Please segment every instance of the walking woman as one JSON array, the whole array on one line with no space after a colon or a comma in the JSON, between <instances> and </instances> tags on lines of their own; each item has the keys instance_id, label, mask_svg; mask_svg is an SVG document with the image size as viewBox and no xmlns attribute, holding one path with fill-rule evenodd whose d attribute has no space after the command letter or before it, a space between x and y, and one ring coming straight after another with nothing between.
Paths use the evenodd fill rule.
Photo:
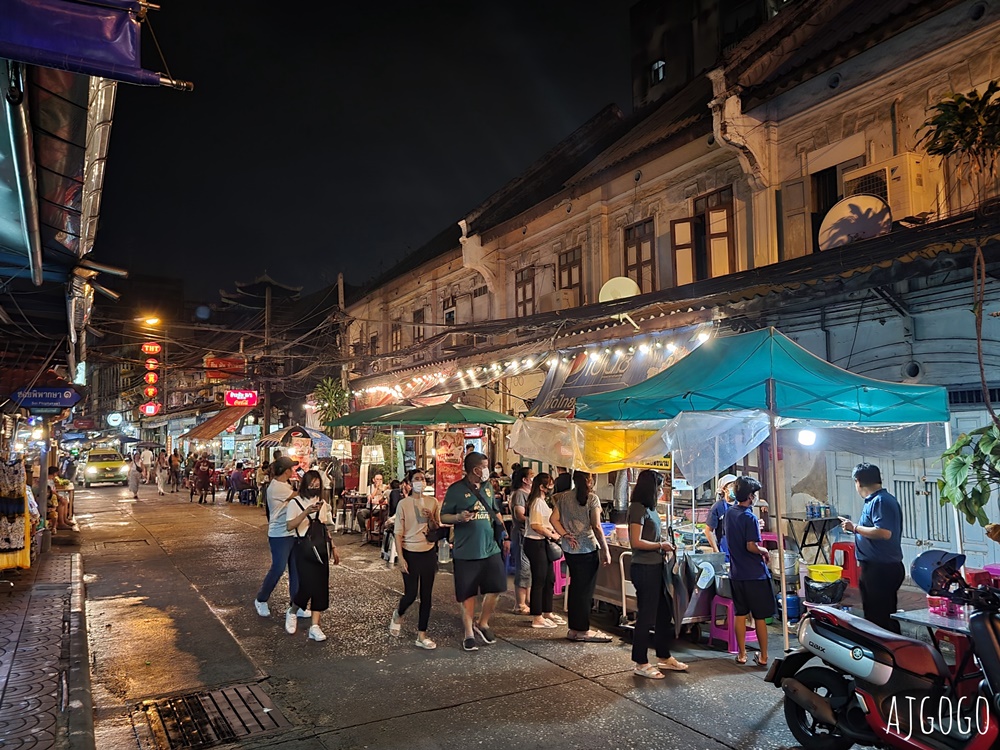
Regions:
<instances>
[{"instance_id":1,"label":"walking woman","mask_svg":"<svg viewBox=\"0 0 1000 750\"><path fill-rule=\"evenodd\" d=\"M155 462L156 481L157 485L158 495L165 495L165 491L169 475L170 465L166 450L161 450Z\"/></svg>"},{"instance_id":2,"label":"walking woman","mask_svg":"<svg viewBox=\"0 0 1000 750\"><path fill-rule=\"evenodd\" d=\"M317 470L309 470L302 478L298 495L292 498L288 505L286 529L296 535L294 553L298 575L298 587L293 596L293 605L304 611L311 610L311 625L308 632L308 638L315 641L325 641L327 637L320 627L321 614L329 608L329 564L331 551L334 564L339 564L339 554L333 545L330 530L334 524L329 504L322 499L322 480ZM296 618L286 618L286 631L290 634L296 633Z\"/></svg>"},{"instance_id":3,"label":"walking woman","mask_svg":"<svg viewBox=\"0 0 1000 750\"><path fill-rule=\"evenodd\" d=\"M133 498L138 498L139 485L145 476L145 468L138 451L134 451L132 455L129 465L128 475L127 476L129 491L133 494Z\"/></svg>"},{"instance_id":4,"label":"walking woman","mask_svg":"<svg viewBox=\"0 0 1000 750\"><path fill-rule=\"evenodd\" d=\"M656 509L657 502L663 493L663 476L655 471L647 469L640 472L634 488L627 514L632 559L630 568L631 580L636 591L637 610L632 649L635 675L655 679L663 679L662 669L673 671L687 671L688 665L678 661L670 652L670 644L673 639L674 626L671 609L664 590L665 576L664 554L676 550L669 541L661 539L661 521ZM654 645L658 663L654 666L648 662L648 648Z\"/></svg>"},{"instance_id":5,"label":"walking woman","mask_svg":"<svg viewBox=\"0 0 1000 750\"><path fill-rule=\"evenodd\" d=\"M531 627L550 629L566 623L566 620L552 612L553 602L553 590L555 579L553 564L549 559L547 552L548 541L559 543L560 537L550 522L552 510L546 499L553 485L553 480L548 473L539 473L533 479L527 503L528 510L527 527L524 542L524 550L530 564L531 573L530 600Z\"/></svg>"},{"instance_id":6,"label":"walking woman","mask_svg":"<svg viewBox=\"0 0 1000 750\"><path fill-rule=\"evenodd\" d=\"M404 583L404 592L391 618L388 632L395 637L400 637L402 618L419 595L420 601L417 637L414 643L417 647L429 650L436 649L436 643L427 636L434 581L437 568L437 543L428 540L427 531L441 528L439 506L434 496L424 496L425 478L422 469L414 469L409 475L403 486L410 486L409 494L401 499L396 508L394 533L396 549Z\"/></svg>"},{"instance_id":7,"label":"walking woman","mask_svg":"<svg viewBox=\"0 0 1000 750\"><path fill-rule=\"evenodd\" d=\"M599 565L611 566L610 551L600 524L601 506L599 498L593 491L593 476L587 472L575 471L572 476L574 489L556 494L553 499L554 508L550 520L553 527L561 537L561 542L570 576L568 595L568 640L582 642L609 643L613 640L590 629L590 614Z\"/></svg>"},{"instance_id":8,"label":"walking woman","mask_svg":"<svg viewBox=\"0 0 1000 750\"><path fill-rule=\"evenodd\" d=\"M513 564L516 602L512 613L525 615L530 613L528 598L531 582L530 564L524 550L524 540L527 529L527 516L529 511L528 498L531 490L534 473L532 469L516 464L513 472L511 485L512 491L509 504L512 516L512 536L510 553Z\"/></svg>"}]
</instances>

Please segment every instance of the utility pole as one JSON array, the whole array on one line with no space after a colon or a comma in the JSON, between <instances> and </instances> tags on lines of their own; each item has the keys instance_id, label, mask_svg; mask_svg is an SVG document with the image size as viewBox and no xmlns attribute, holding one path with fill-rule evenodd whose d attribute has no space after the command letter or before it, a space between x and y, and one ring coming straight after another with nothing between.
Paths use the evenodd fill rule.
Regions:
<instances>
[{"instance_id":1,"label":"utility pole","mask_svg":"<svg viewBox=\"0 0 1000 750\"><path fill-rule=\"evenodd\" d=\"M270 353L270 338L272 295L272 289L271 284L267 284L265 291L265 307L264 354L263 363L265 370L262 382L263 396L263 416L262 437L266 437L270 432L270 383L267 369L269 365L268 360Z\"/></svg>"},{"instance_id":2,"label":"utility pole","mask_svg":"<svg viewBox=\"0 0 1000 750\"><path fill-rule=\"evenodd\" d=\"M341 362L340 369L340 373L341 385L345 392L348 392L348 386L347 369L344 363L343 353L345 349L345 343L347 336L347 328L345 304L344 279L343 273L339 272L337 278L338 305L341 313L341 320L339 326L340 335L339 336L340 358Z\"/></svg>"}]
</instances>

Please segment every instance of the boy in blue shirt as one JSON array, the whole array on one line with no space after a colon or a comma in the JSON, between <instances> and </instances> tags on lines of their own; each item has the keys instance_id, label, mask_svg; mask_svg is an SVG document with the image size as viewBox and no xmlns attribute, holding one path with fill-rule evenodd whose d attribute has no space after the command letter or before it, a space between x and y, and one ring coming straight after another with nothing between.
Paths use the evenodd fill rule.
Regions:
<instances>
[{"instance_id":1,"label":"boy in blue shirt","mask_svg":"<svg viewBox=\"0 0 1000 750\"><path fill-rule=\"evenodd\" d=\"M746 647L746 617L749 613L753 617L760 651L753 654L755 664L762 667L768 664L767 618L774 615L775 602L768 566L769 552L762 544L758 519L752 514L752 505L760 488L759 482L751 477L744 476L737 479L735 485L736 504L727 512L724 521L730 556L730 576L734 606L735 627L738 649L737 664L745 664L747 660Z\"/></svg>"}]
</instances>

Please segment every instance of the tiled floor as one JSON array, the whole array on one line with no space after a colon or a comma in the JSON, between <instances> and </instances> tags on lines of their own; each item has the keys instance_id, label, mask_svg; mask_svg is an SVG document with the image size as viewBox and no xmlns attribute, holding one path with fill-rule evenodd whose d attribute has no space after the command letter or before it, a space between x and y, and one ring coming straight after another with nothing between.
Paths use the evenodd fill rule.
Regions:
<instances>
[{"instance_id":1,"label":"tiled floor","mask_svg":"<svg viewBox=\"0 0 1000 750\"><path fill-rule=\"evenodd\" d=\"M58 747L57 740L66 734L60 720L66 711L66 676L69 658L69 615L71 599L72 555L57 549L41 556L35 569L27 571L8 571L4 577L15 584L10 596L0 594L0 739L3 749Z\"/></svg>"}]
</instances>

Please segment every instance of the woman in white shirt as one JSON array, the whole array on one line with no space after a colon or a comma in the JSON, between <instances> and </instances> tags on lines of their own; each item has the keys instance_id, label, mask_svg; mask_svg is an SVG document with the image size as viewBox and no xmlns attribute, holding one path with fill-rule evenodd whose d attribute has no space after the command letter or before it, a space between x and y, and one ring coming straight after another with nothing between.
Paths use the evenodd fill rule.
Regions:
<instances>
[{"instance_id":1,"label":"woman in white shirt","mask_svg":"<svg viewBox=\"0 0 1000 750\"><path fill-rule=\"evenodd\" d=\"M566 624L566 620L552 612L555 576L552 562L548 560L547 549L548 541L559 542L560 538L550 521L552 510L548 503L547 496L551 492L554 482L548 473L539 473L534 477L527 502L528 512L528 521L524 542L524 549L531 566L531 585L529 599L532 618L531 627L551 629Z\"/></svg>"},{"instance_id":2,"label":"woman in white shirt","mask_svg":"<svg viewBox=\"0 0 1000 750\"><path fill-rule=\"evenodd\" d=\"M311 626L308 632L309 640L322 641L327 638L320 627L321 613L329 608L329 559L331 551L334 564L339 564L339 556L329 530L333 523L330 505L322 499L322 481L318 472L310 469L303 477L298 495L292 498L287 507L287 530L295 534L295 554L298 573L298 587L294 593L293 604L301 610L311 609ZM286 620L286 631L294 635L296 628L296 619Z\"/></svg>"},{"instance_id":3,"label":"woman in white shirt","mask_svg":"<svg viewBox=\"0 0 1000 750\"><path fill-rule=\"evenodd\" d=\"M434 496L424 496L425 480L422 470L414 469L409 476L410 494L400 500L395 512L395 542L404 582L404 594L392 616L389 628L390 635L400 638L402 617L419 596L420 600L418 629L415 646L432 651L437 645L427 636L434 580L437 568L437 544L427 540L426 536L429 526L436 528L441 527L439 506Z\"/></svg>"}]
</instances>

